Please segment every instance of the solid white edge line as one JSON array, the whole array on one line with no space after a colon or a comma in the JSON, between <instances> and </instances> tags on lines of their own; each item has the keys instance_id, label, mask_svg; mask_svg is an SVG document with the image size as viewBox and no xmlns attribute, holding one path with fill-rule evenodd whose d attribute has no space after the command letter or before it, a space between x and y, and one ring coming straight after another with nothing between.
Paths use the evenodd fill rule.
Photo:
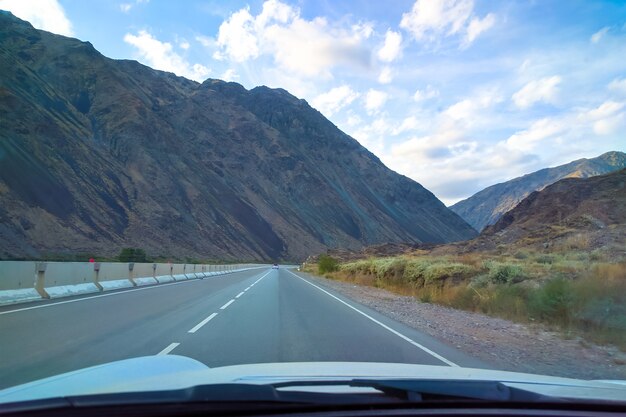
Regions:
<instances>
[{"instance_id":1,"label":"solid white edge line","mask_svg":"<svg viewBox=\"0 0 626 417\"><path fill-rule=\"evenodd\" d=\"M71 300L60 301L48 304L45 304L0 312L0 315L9 314L24 311L55 306L65 304L89 300L91 299L111 296L123 294L138 291L165 287L167 286L193 282L200 282L202 279L188 279L186 280L159 284L138 288L129 289L102 294L95 295Z\"/></svg>"},{"instance_id":2,"label":"solid white edge line","mask_svg":"<svg viewBox=\"0 0 626 417\"><path fill-rule=\"evenodd\" d=\"M292 272L288 270L286 271L310 285L325 293L336 300L367 318L377 324L399 337L441 361L453 367L459 367L459 365L449 360L429 349L421 344L414 341L410 338L395 330L376 319L337 297L329 292Z\"/></svg>"},{"instance_id":3,"label":"solid white edge line","mask_svg":"<svg viewBox=\"0 0 626 417\"><path fill-rule=\"evenodd\" d=\"M157 356L163 355L167 355L168 354L178 346L181 344L179 343L171 343L171 344L157 354Z\"/></svg>"},{"instance_id":4,"label":"solid white edge line","mask_svg":"<svg viewBox=\"0 0 626 417\"><path fill-rule=\"evenodd\" d=\"M235 297L236 299L241 297L244 293L243 291L241 292Z\"/></svg>"},{"instance_id":5,"label":"solid white edge line","mask_svg":"<svg viewBox=\"0 0 626 417\"><path fill-rule=\"evenodd\" d=\"M199 323L187 332L190 333L194 333L202 327L212 319L219 314L217 313L212 313L212 314Z\"/></svg>"},{"instance_id":6,"label":"solid white edge line","mask_svg":"<svg viewBox=\"0 0 626 417\"><path fill-rule=\"evenodd\" d=\"M235 299L232 299L229 301L221 307L219 308L222 310L226 309L227 307L235 301Z\"/></svg>"}]
</instances>

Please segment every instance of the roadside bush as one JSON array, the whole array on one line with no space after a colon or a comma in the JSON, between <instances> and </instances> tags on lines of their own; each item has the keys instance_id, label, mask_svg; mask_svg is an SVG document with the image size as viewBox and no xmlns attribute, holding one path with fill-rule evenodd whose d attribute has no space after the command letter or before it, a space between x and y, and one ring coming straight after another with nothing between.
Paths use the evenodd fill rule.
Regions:
<instances>
[{"instance_id":1,"label":"roadside bush","mask_svg":"<svg viewBox=\"0 0 626 417\"><path fill-rule=\"evenodd\" d=\"M339 265L338 261L334 258L325 254L319 255L318 264L318 273L323 274L337 271L339 269Z\"/></svg>"},{"instance_id":2,"label":"roadside bush","mask_svg":"<svg viewBox=\"0 0 626 417\"><path fill-rule=\"evenodd\" d=\"M558 277L550 280L541 287L531 293L529 299L528 306L531 317L535 317L549 323L555 323L563 325L567 325L570 323L574 296L571 283L563 278Z\"/></svg>"},{"instance_id":3,"label":"roadside bush","mask_svg":"<svg viewBox=\"0 0 626 417\"><path fill-rule=\"evenodd\" d=\"M510 319L526 319L528 316L528 289L521 286L501 285L497 285L489 290L480 301L480 310L487 314Z\"/></svg>"},{"instance_id":4,"label":"roadside bush","mask_svg":"<svg viewBox=\"0 0 626 417\"><path fill-rule=\"evenodd\" d=\"M375 265L376 270L375 272L377 279L382 280L387 280L396 282L400 281L404 273L405 268L407 263L405 259L399 258L386 258L375 261Z\"/></svg>"},{"instance_id":5,"label":"roadside bush","mask_svg":"<svg viewBox=\"0 0 626 417\"><path fill-rule=\"evenodd\" d=\"M509 284L521 282L525 279L525 275L521 266L513 264L500 263L491 261L487 261L484 266L488 269L488 278L491 283L496 284Z\"/></svg>"},{"instance_id":6,"label":"roadside bush","mask_svg":"<svg viewBox=\"0 0 626 417\"><path fill-rule=\"evenodd\" d=\"M541 254L543 255L539 255L536 259L536 262L540 264L553 264L555 261L555 257L554 255L546 254Z\"/></svg>"},{"instance_id":7,"label":"roadside bush","mask_svg":"<svg viewBox=\"0 0 626 417\"><path fill-rule=\"evenodd\" d=\"M147 256L145 250L138 248L123 248L118 256L119 262L148 262Z\"/></svg>"}]
</instances>

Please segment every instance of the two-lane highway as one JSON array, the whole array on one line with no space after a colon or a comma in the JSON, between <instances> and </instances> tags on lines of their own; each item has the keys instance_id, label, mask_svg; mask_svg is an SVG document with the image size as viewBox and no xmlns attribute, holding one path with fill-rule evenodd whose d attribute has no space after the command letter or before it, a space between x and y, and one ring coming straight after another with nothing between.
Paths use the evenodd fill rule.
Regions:
<instances>
[{"instance_id":1,"label":"two-lane highway","mask_svg":"<svg viewBox=\"0 0 626 417\"><path fill-rule=\"evenodd\" d=\"M226 275L90 296L0 308L0 388L93 365L134 357L161 354L177 354L197 359L210 367L249 363L306 361L350 361L414 363L456 366L485 366L456 350L339 295L302 274L283 269L256 269Z\"/></svg>"}]
</instances>

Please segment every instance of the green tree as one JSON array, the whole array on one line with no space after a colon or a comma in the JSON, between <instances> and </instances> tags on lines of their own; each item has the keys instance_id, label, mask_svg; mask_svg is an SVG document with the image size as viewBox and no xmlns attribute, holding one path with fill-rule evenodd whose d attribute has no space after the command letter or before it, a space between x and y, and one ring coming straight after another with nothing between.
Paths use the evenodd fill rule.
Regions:
<instances>
[{"instance_id":1,"label":"green tree","mask_svg":"<svg viewBox=\"0 0 626 417\"><path fill-rule=\"evenodd\" d=\"M137 248L123 248L118 256L118 260L121 262L147 262L147 258L146 253L143 249Z\"/></svg>"}]
</instances>

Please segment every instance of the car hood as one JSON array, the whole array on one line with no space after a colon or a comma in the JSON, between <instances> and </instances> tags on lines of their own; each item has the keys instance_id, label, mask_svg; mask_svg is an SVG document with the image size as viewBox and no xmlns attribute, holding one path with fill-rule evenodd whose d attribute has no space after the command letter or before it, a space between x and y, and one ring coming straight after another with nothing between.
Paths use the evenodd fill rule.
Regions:
<instances>
[{"instance_id":1,"label":"car hood","mask_svg":"<svg viewBox=\"0 0 626 417\"><path fill-rule=\"evenodd\" d=\"M353 379L395 379L496 381L542 395L581 400L603 400L622 401L626 396L626 381L589 381L540 375L457 367L386 363L330 362L298 362L251 364L210 368L198 361L184 356L166 355L141 357L103 364L23 384L0 391L0 403L17 402L50 398L79 396L83 395L173 390L205 385L231 383L254 384L269 384L299 381L343 381ZM348 386L330 388L336 393L338 389L351 390ZM299 386L298 390L306 390L306 387Z\"/></svg>"}]
</instances>

